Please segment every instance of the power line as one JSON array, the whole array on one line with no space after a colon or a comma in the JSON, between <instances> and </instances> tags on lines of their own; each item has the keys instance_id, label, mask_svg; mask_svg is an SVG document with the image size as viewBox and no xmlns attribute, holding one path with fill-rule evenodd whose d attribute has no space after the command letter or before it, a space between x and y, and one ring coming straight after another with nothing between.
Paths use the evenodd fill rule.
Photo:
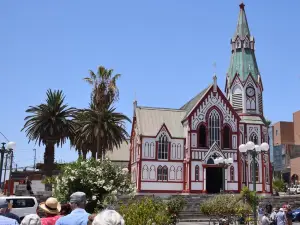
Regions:
<instances>
[{"instance_id":1,"label":"power line","mask_svg":"<svg viewBox=\"0 0 300 225\"><path fill-rule=\"evenodd\" d=\"M0 133L6 140L7 141L9 142L8 138L1 132Z\"/></svg>"}]
</instances>

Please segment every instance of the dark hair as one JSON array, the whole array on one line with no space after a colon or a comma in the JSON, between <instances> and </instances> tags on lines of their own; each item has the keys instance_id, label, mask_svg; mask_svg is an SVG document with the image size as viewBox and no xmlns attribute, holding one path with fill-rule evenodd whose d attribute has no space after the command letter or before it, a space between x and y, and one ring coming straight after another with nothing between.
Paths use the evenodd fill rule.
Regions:
<instances>
[{"instance_id":1,"label":"dark hair","mask_svg":"<svg viewBox=\"0 0 300 225\"><path fill-rule=\"evenodd\" d=\"M70 204L64 204L61 206L61 210L60 215L65 215L63 216L70 214L72 210Z\"/></svg>"}]
</instances>

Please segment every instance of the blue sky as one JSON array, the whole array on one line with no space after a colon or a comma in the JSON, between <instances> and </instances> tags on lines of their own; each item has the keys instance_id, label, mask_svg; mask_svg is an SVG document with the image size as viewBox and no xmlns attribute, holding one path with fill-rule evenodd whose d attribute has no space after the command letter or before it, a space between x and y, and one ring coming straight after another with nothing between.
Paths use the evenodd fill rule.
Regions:
<instances>
[{"instance_id":1,"label":"blue sky","mask_svg":"<svg viewBox=\"0 0 300 225\"><path fill-rule=\"evenodd\" d=\"M239 9L239 0L220 1L216 0L205 1L193 0L182 1L174 0L160 0L145 1L135 0L117 1L113 0L107 1L94 0L86 1L73 0L31 1L2 0L0 7L0 92L0 131L17 143L15 163L21 166L33 164L33 148L37 149L37 160L42 160L44 147L28 143L25 133L20 131L24 123L25 111L29 105L36 105L44 101L47 88L63 89L68 105L80 108L88 106L90 87L81 79L88 75L88 69L96 70L99 64L123 74L118 84L120 91L120 100L117 106L117 110L131 117L133 109L132 104L135 94L139 105L178 108L208 85L212 80L214 70L212 65L215 61L219 87L224 88L224 81L230 58L230 39L235 31ZM300 81L299 60L300 46L297 42L300 34L299 26L300 16L298 12L300 2L295 0L289 2L269 0L245 0L246 12L252 35L256 37L256 55L264 86L264 108L265 116L274 122L281 120L292 120L292 112L299 110L299 87ZM56 151L56 159L66 161L74 160L78 155L67 144ZM5 141L1 136L0 141Z\"/></svg>"}]
</instances>

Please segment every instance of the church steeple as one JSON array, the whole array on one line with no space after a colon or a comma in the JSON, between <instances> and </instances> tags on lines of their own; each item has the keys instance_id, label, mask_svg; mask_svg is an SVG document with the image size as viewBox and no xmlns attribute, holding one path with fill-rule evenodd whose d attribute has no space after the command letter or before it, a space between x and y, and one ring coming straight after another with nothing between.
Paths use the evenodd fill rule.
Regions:
<instances>
[{"instance_id":1,"label":"church steeple","mask_svg":"<svg viewBox=\"0 0 300 225\"><path fill-rule=\"evenodd\" d=\"M260 74L257 64L255 54L255 40L253 36L251 36L245 10L245 6L242 2L239 6L240 9L237 26L234 35L231 40L231 56L230 65L227 74L226 85L225 89L227 96L231 103L233 107L238 113L257 114L263 114L262 95L262 86Z\"/></svg>"},{"instance_id":2,"label":"church steeple","mask_svg":"<svg viewBox=\"0 0 300 225\"><path fill-rule=\"evenodd\" d=\"M245 5L242 3L239 5L240 9L237 26L234 35L231 40L232 53L231 58L230 64L227 75L227 87L229 87L234 78L237 73L241 81L245 81L250 73L256 81L258 81L259 71L256 60L255 53L255 41L253 36L251 36L249 28L245 11Z\"/></svg>"},{"instance_id":3,"label":"church steeple","mask_svg":"<svg viewBox=\"0 0 300 225\"><path fill-rule=\"evenodd\" d=\"M238 6L240 6L240 11L238 19L238 22L235 34L235 36L245 37L246 36L250 36L250 32L248 24L244 7L245 7L244 3L242 3Z\"/></svg>"}]
</instances>

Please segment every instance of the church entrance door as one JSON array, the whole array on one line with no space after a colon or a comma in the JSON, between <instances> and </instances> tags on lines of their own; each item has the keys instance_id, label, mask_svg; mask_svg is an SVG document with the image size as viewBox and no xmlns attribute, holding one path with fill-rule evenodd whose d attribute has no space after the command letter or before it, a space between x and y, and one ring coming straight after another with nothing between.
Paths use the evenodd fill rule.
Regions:
<instances>
[{"instance_id":1,"label":"church entrance door","mask_svg":"<svg viewBox=\"0 0 300 225\"><path fill-rule=\"evenodd\" d=\"M213 194L214 193L220 193L220 189L223 189L223 168L217 167L207 167L206 170L206 189L207 193Z\"/></svg>"}]
</instances>

